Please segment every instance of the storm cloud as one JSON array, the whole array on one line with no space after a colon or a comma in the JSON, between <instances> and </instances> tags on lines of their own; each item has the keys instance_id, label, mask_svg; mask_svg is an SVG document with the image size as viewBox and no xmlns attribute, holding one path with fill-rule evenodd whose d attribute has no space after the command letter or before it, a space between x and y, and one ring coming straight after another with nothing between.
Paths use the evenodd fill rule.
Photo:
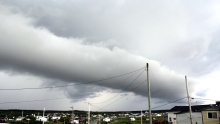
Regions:
<instances>
[{"instance_id":1,"label":"storm cloud","mask_svg":"<svg viewBox=\"0 0 220 124\"><path fill-rule=\"evenodd\" d=\"M219 40L218 32L220 28L212 28L219 25L218 19L220 19L216 8L212 9L208 6L216 6L215 2L211 2L204 8L203 13L199 13L191 6L187 6L189 2L175 1L171 4L163 2L156 2L142 1L133 3L132 1L112 1L104 2L98 1L94 2L88 1L33 1L27 1L23 0L19 2L9 1L3 1L0 6L0 16L1 20L0 27L0 69L4 72L21 75L32 75L41 78L44 86L48 86L71 85L71 87L58 88L66 93L65 95L77 101L98 97L101 92L109 91L125 92L146 97L146 74L145 67L148 62L150 66L150 73L152 94L152 98L167 101L185 97L185 74L189 74L195 76L200 76L211 72L218 67L219 56L215 56L219 51L219 46L215 45ZM134 71L139 69L139 71L113 79L92 83L87 83L90 82L100 80ZM190 90L195 95L195 89L198 83L194 78L189 78L190 86ZM203 2L196 8L202 8L207 3ZM212 62L212 64L202 68L201 67ZM201 20L198 24L196 20Z\"/></svg>"}]
</instances>

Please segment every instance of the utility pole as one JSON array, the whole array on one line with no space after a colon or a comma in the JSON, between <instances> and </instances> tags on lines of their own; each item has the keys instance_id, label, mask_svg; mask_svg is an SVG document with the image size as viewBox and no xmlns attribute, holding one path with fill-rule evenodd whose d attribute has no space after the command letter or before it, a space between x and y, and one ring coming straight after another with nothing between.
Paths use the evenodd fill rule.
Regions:
<instances>
[{"instance_id":1,"label":"utility pole","mask_svg":"<svg viewBox=\"0 0 220 124\"><path fill-rule=\"evenodd\" d=\"M88 103L89 107L88 118L88 124L90 124L90 103Z\"/></svg>"},{"instance_id":2,"label":"utility pole","mask_svg":"<svg viewBox=\"0 0 220 124\"><path fill-rule=\"evenodd\" d=\"M72 108L72 113L71 118L74 124L74 107L72 106L73 107L69 107Z\"/></svg>"},{"instance_id":3,"label":"utility pole","mask_svg":"<svg viewBox=\"0 0 220 124\"><path fill-rule=\"evenodd\" d=\"M141 111L141 124L142 124L142 109Z\"/></svg>"},{"instance_id":4,"label":"utility pole","mask_svg":"<svg viewBox=\"0 0 220 124\"><path fill-rule=\"evenodd\" d=\"M187 93L188 102L189 106L190 116L190 120L191 124L193 124L192 121L192 112L190 98L188 88L187 76L185 76L186 87Z\"/></svg>"},{"instance_id":5,"label":"utility pole","mask_svg":"<svg viewBox=\"0 0 220 124\"><path fill-rule=\"evenodd\" d=\"M23 110L22 113L22 122L24 118L23 117Z\"/></svg>"},{"instance_id":6,"label":"utility pole","mask_svg":"<svg viewBox=\"0 0 220 124\"><path fill-rule=\"evenodd\" d=\"M148 100L149 114L149 118L150 124L152 124L152 120L151 107L151 100L150 87L149 73L149 71L148 66L149 68L148 62L146 65L147 77L148 91Z\"/></svg>"},{"instance_id":7,"label":"utility pole","mask_svg":"<svg viewBox=\"0 0 220 124\"><path fill-rule=\"evenodd\" d=\"M44 119L45 109L45 107L43 111L42 124L44 124Z\"/></svg>"}]
</instances>

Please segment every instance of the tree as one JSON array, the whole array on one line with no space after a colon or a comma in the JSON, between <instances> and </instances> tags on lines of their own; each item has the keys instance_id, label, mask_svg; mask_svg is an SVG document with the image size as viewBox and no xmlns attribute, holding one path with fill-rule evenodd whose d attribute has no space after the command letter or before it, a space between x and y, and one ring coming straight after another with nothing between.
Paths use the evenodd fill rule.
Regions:
<instances>
[{"instance_id":1,"label":"tree","mask_svg":"<svg viewBox=\"0 0 220 124\"><path fill-rule=\"evenodd\" d=\"M70 119L69 117L61 117L60 120L62 122L66 121L65 122L65 124L71 124Z\"/></svg>"}]
</instances>

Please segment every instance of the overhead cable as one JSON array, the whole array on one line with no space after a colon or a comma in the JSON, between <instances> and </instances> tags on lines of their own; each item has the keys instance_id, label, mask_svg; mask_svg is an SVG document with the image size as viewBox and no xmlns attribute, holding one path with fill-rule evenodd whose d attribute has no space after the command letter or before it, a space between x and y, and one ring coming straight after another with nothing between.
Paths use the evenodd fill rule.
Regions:
<instances>
[{"instance_id":1,"label":"overhead cable","mask_svg":"<svg viewBox=\"0 0 220 124\"><path fill-rule=\"evenodd\" d=\"M101 108L102 109L103 109L111 105L120 100L124 97L125 97L125 95L121 97L120 97L111 103ZM144 84L145 81L143 82L139 85L133 89L133 90L137 88L143 84Z\"/></svg>"},{"instance_id":2,"label":"overhead cable","mask_svg":"<svg viewBox=\"0 0 220 124\"><path fill-rule=\"evenodd\" d=\"M55 100L68 98L70 97L62 97L60 98L53 98L49 99L35 100L24 101L10 102L1 102L0 104L9 104L20 103L33 102L39 102L46 101Z\"/></svg>"},{"instance_id":3,"label":"overhead cable","mask_svg":"<svg viewBox=\"0 0 220 124\"><path fill-rule=\"evenodd\" d=\"M188 97L184 97L179 99L178 99L167 103L153 108L152 109L160 108L160 107L168 105L172 103L174 103L183 99L187 98Z\"/></svg>"},{"instance_id":4,"label":"overhead cable","mask_svg":"<svg viewBox=\"0 0 220 124\"><path fill-rule=\"evenodd\" d=\"M91 84L103 81L112 79L127 75L141 70L145 68L146 67L143 67L139 69L134 71L123 74L116 76L107 78L94 81L91 81L83 83L79 83L66 85L61 85L53 86L41 87L35 88L37 87L33 88L34 87L30 88L32 87L24 88L12 88L8 89L10 88L6 89L0 89L0 91L3 90L7 91L7 90L11 91L9 90L32 90L45 89L56 88L67 87L77 85Z\"/></svg>"},{"instance_id":5,"label":"overhead cable","mask_svg":"<svg viewBox=\"0 0 220 124\"><path fill-rule=\"evenodd\" d=\"M130 84L122 90L116 95L109 99L105 101L97 103L91 103L94 104L99 104L104 103L111 100L119 95L131 86L141 75L144 71L144 70L130 83Z\"/></svg>"}]
</instances>

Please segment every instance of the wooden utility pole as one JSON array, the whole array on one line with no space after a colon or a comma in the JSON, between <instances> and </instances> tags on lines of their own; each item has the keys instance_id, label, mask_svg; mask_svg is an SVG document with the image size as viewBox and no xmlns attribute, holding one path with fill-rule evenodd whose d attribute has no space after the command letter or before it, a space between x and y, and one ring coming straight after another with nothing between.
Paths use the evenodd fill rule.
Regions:
<instances>
[{"instance_id":1,"label":"wooden utility pole","mask_svg":"<svg viewBox=\"0 0 220 124\"><path fill-rule=\"evenodd\" d=\"M142 124L142 109L141 111L141 124Z\"/></svg>"},{"instance_id":2,"label":"wooden utility pole","mask_svg":"<svg viewBox=\"0 0 220 124\"><path fill-rule=\"evenodd\" d=\"M149 73L149 71L148 66L149 68L148 62L146 65L147 69L146 67L147 74L147 78L148 90L148 105L149 111L148 115L149 113L149 118L150 124L152 124L152 120L151 107L151 100L150 87Z\"/></svg>"},{"instance_id":3,"label":"wooden utility pole","mask_svg":"<svg viewBox=\"0 0 220 124\"><path fill-rule=\"evenodd\" d=\"M44 107L43 113L42 124L44 124L44 119L45 109Z\"/></svg>"},{"instance_id":4,"label":"wooden utility pole","mask_svg":"<svg viewBox=\"0 0 220 124\"><path fill-rule=\"evenodd\" d=\"M186 88L188 101L190 114L190 120L191 124L193 124L192 121L192 114L191 103L190 99L191 99L189 95L188 87L187 76L185 76Z\"/></svg>"},{"instance_id":5,"label":"wooden utility pole","mask_svg":"<svg viewBox=\"0 0 220 124\"><path fill-rule=\"evenodd\" d=\"M88 124L90 124L90 103L88 103L89 107L88 118Z\"/></svg>"},{"instance_id":6,"label":"wooden utility pole","mask_svg":"<svg viewBox=\"0 0 220 124\"><path fill-rule=\"evenodd\" d=\"M74 124L74 107L72 106L73 107L69 107L73 109L72 110L71 118Z\"/></svg>"}]
</instances>

